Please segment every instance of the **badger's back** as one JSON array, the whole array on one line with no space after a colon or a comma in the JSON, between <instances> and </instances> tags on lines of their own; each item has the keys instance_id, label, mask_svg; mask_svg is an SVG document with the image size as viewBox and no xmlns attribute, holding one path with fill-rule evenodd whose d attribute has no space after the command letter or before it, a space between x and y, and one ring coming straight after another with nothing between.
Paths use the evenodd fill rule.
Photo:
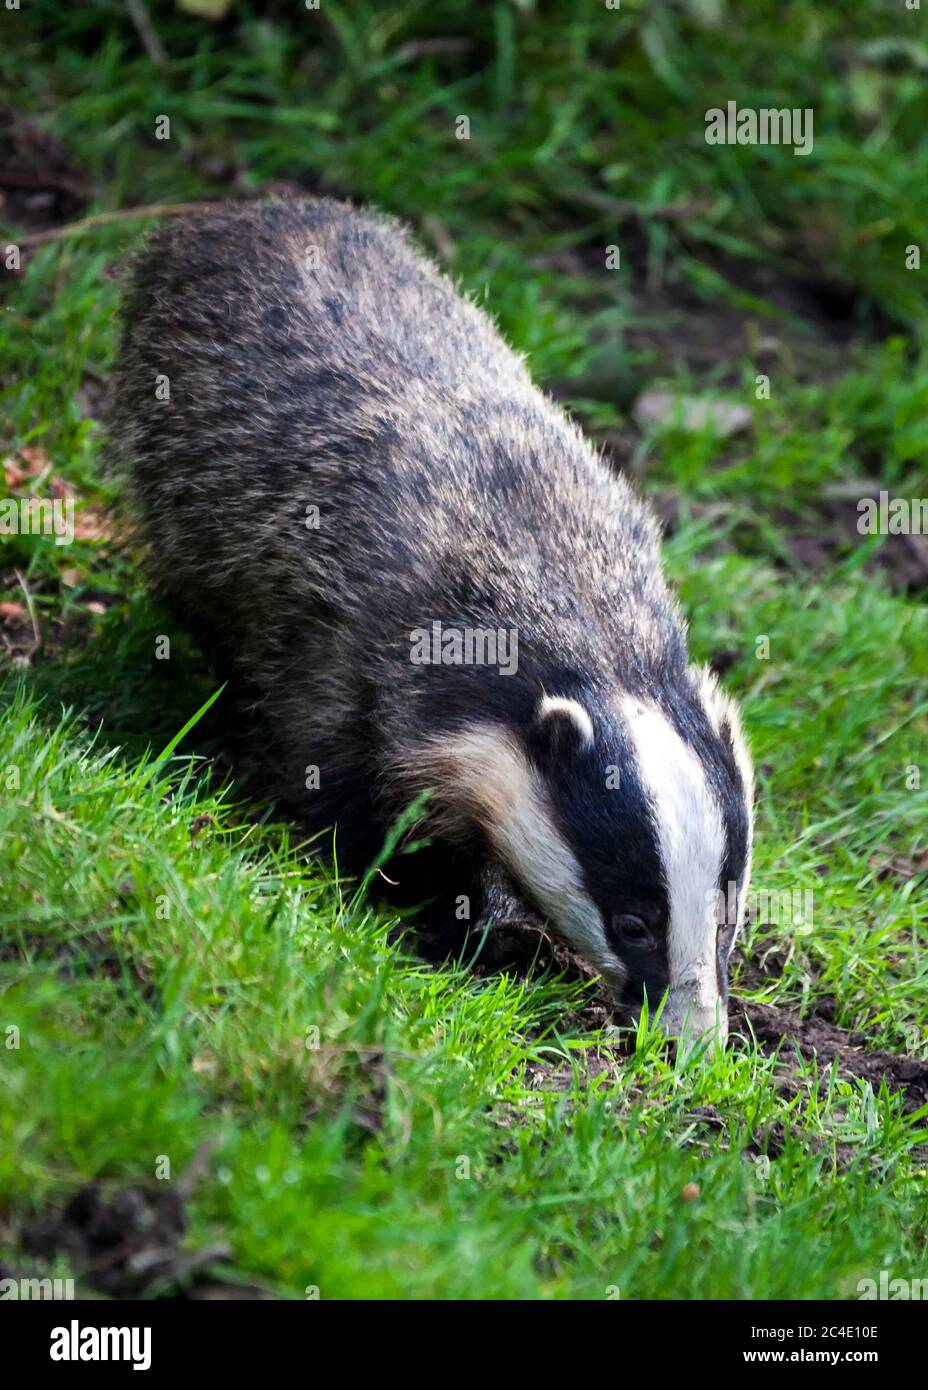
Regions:
<instances>
[{"instance_id":1,"label":"badger's back","mask_svg":"<svg viewBox=\"0 0 928 1390\"><path fill-rule=\"evenodd\" d=\"M129 466L137 509L158 573L185 613L213 631L253 690L273 732L268 760L301 787L303 765L329 763L329 785L355 795L358 761L369 771L436 719L466 718L476 682L486 709L529 710L540 688L579 679L596 688L684 679L683 631L661 577L655 525L646 510L597 458L574 426L532 384L522 361L506 346L484 312L465 300L414 248L399 225L323 199L235 207L159 228L137 259L127 288L114 420L116 439ZM411 666L409 632L437 620L447 626L514 629L519 633L520 675L488 685L487 671ZM323 816L336 799L316 798Z\"/></svg>"}]
</instances>

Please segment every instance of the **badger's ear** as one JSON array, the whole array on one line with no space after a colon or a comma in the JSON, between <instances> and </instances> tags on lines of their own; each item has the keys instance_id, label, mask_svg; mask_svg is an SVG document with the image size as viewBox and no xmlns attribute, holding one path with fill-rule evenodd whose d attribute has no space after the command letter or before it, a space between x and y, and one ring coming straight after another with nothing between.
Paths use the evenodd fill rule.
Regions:
<instances>
[{"instance_id":1,"label":"badger's ear","mask_svg":"<svg viewBox=\"0 0 928 1390\"><path fill-rule=\"evenodd\" d=\"M753 800L753 766L746 739L743 732L738 707L734 700L720 688L717 678L708 665L700 668L691 666L690 671L700 699L714 728L724 742L730 747L740 774L748 804Z\"/></svg>"},{"instance_id":2,"label":"badger's ear","mask_svg":"<svg viewBox=\"0 0 928 1390\"><path fill-rule=\"evenodd\" d=\"M592 748L594 740L594 728L591 716L583 705L572 698L544 695L538 704L531 731L531 743L534 751L543 756L565 757L580 750Z\"/></svg>"}]
</instances>

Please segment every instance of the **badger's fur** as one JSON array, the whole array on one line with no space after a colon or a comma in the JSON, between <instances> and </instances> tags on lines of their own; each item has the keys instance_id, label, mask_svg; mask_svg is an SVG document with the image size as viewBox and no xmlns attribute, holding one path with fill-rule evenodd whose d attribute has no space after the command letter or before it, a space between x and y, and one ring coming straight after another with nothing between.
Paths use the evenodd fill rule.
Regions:
<instances>
[{"instance_id":1,"label":"badger's fur","mask_svg":"<svg viewBox=\"0 0 928 1390\"><path fill-rule=\"evenodd\" d=\"M662 577L657 526L646 506L603 464L575 426L538 389L482 311L461 298L392 221L321 199L231 208L160 228L137 257L127 289L114 418L114 435L129 467L135 503L162 585L248 690L265 786L314 828L335 827L339 863L357 872L375 857L398 814L425 788L435 864L452 899L470 899L473 921L497 919L527 903L541 912L633 1006L646 990L653 1010L667 989L666 1031L725 1029L726 968L736 923L717 921L717 894L745 899L751 844L751 768L734 707L708 674L688 667L684 623ZM517 664L468 663L461 634L486 640L498 632L518 639ZM423 634L436 636L426 660L413 654Z\"/></svg>"}]
</instances>

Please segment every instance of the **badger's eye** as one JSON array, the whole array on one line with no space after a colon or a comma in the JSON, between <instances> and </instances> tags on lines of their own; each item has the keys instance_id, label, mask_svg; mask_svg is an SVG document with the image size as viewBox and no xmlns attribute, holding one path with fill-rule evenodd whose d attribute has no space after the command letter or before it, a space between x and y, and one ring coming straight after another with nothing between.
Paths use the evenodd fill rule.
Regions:
<instances>
[{"instance_id":1,"label":"badger's eye","mask_svg":"<svg viewBox=\"0 0 928 1390\"><path fill-rule=\"evenodd\" d=\"M651 934L646 924L640 917L630 914L621 914L613 918L613 930L620 939L630 944L639 946L650 944L651 940Z\"/></svg>"}]
</instances>

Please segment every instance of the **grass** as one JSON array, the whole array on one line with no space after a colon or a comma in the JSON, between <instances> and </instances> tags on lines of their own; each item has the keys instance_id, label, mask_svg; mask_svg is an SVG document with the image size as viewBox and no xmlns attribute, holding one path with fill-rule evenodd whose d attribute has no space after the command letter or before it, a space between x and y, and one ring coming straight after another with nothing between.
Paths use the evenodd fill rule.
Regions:
<instances>
[{"instance_id":1,"label":"grass","mask_svg":"<svg viewBox=\"0 0 928 1390\"><path fill-rule=\"evenodd\" d=\"M2 841L13 894L0 919L7 951L1 1023L19 1028L19 1048L4 1055L0 1182L7 1201L24 1211L98 1173L150 1176L165 1156L176 1176L206 1134L219 1136L211 1180L196 1197L193 1240L218 1228L232 1240L236 1265L294 1297L315 1284L324 1296L604 1297L616 1285L624 1296L760 1297L838 1293L870 1268L907 1268L918 1258L927 1231L919 1178L906 1154L920 1131L888 1094L830 1076L821 1095L810 1075L789 1101L777 1093L777 1066L751 1046L675 1068L646 1032L632 1061L589 1081L583 1059L604 1040L565 1032L577 991L560 983L476 982L464 968L426 969L390 938L389 924L296 857L279 828L243 826L233 807L170 764L127 767L115 753L92 747L67 720L53 734L21 697L5 719L0 765L19 769L20 786L2 802ZM769 1168L748 1154L777 1123L786 1128L784 1146ZM537 1090L531 1080L536 1065L564 1073L564 1091ZM853 1149L850 1166L836 1166L837 1144ZM701 1192L694 1202L681 1195L695 1181ZM836 933L832 951L855 949Z\"/></svg>"},{"instance_id":2,"label":"grass","mask_svg":"<svg viewBox=\"0 0 928 1390\"><path fill-rule=\"evenodd\" d=\"M926 243L925 18L889 3L849 19L839 4L602 6L325 5L326 17L242 4L222 27L150 6L170 61L154 70L120 4L62 8L40 0L4 16L0 75L17 84L17 108L60 135L92 188L91 211L249 191L283 178L373 201L410 219L530 359L533 371L652 491L679 493L681 514L666 555L690 618L695 657L727 650L759 767L756 884L767 890L813 892L812 926L755 921L738 957L747 995L806 1015L833 999L837 1024L865 1032L872 1046L928 1060L928 982L925 875L877 872L888 856L916 864L928 846L928 613L873 569L873 543L848 546L815 576L801 570L789 541L796 526L815 525L824 493L849 478L873 478L899 496L926 494L925 272L905 269L905 246ZM46 641L26 667L7 663L0 742L0 1260L29 1216L95 1176L115 1184L179 1175L206 1136L216 1144L191 1205L191 1246L227 1240L236 1270L289 1296L735 1298L854 1297L861 1277L924 1276L928 1245L924 1115L904 1113L901 1096L738 1038L723 1057L673 1061L647 1026L628 1060L587 1023L580 986L561 978L476 977L466 962L426 967L398 924L301 851L288 829L245 802L217 768L223 701L168 758L155 759L216 688L203 656L149 594L134 550L109 526L80 526L73 547L34 537L3 538L0 600L32 604ZM0 313L4 450L38 449L87 517L119 512L98 403L115 351L116 263L143 224L99 227L36 249ZM783 149L706 146L702 112L731 98L742 104L815 107L816 145L808 160ZM736 436L637 421L633 402L652 383L747 404L752 426ZM172 635L171 661L154 659L156 635ZM622 247L622 270L603 270L608 244ZM172 140L153 139L159 113L171 114ZM459 113L471 114L471 141L453 139ZM757 373L770 376L770 400L755 396ZM469 43L423 52L423 38Z\"/></svg>"}]
</instances>

